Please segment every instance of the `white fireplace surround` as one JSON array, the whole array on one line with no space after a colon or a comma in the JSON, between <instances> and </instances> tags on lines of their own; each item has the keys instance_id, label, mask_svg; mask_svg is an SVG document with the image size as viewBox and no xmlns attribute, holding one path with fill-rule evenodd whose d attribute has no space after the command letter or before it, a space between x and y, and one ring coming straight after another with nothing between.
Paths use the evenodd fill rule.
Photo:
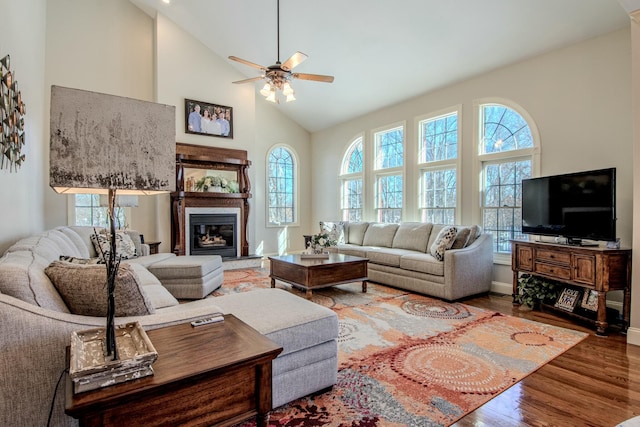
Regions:
<instances>
[{"instance_id":1,"label":"white fireplace surround","mask_svg":"<svg viewBox=\"0 0 640 427\"><path fill-rule=\"evenodd\" d=\"M235 215L236 219L236 224L240 224L240 208L209 207L187 207L185 210L185 230L190 230L190 216L194 214L198 215L215 214ZM190 232L185 232L185 255L191 255ZM235 232L234 238L237 251L236 257L241 258L241 247L239 243L239 232Z\"/></svg>"}]
</instances>

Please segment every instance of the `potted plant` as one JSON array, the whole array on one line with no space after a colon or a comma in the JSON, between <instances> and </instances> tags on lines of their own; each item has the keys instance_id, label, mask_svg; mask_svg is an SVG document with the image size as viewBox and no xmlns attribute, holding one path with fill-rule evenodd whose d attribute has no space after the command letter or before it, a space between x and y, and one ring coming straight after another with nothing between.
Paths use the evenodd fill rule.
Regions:
<instances>
[{"instance_id":1,"label":"potted plant","mask_svg":"<svg viewBox=\"0 0 640 427\"><path fill-rule=\"evenodd\" d=\"M561 287L553 281L529 274L524 274L519 278L518 285L518 299L521 304L524 304L531 308L535 308L541 303L551 303L555 301L560 293Z\"/></svg>"}]
</instances>

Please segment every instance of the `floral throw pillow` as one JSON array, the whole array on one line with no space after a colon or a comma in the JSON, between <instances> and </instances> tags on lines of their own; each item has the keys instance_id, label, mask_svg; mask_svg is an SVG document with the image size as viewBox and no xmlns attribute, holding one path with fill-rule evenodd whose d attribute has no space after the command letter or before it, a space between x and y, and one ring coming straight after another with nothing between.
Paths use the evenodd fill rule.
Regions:
<instances>
[{"instance_id":1,"label":"floral throw pillow","mask_svg":"<svg viewBox=\"0 0 640 427\"><path fill-rule=\"evenodd\" d=\"M116 232L116 255L119 255L121 259L127 259L136 258L137 256L136 248L134 242L128 234L123 232ZM103 253L106 258L110 253L110 234L100 233L91 235L91 240L98 255L101 259Z\"/></svg>"},{"instance_id":2,"label":"floral throw pillow","mask_svg":"<svg viewBox=\"0 0 640 427\"><path fill-rule=\"evenodd\" d=\"M88 265L99 264L103 264L104 262L100 257L90 258L80 258L71 256L61 255L60 254L59 260L62 261L68 262L74 264L81 264Z\"/></svg>"},{"instance_id":3,"label":"floral throw pillow","mask_svg":"<svg viewBox=\"0 0 640 427\"><path fill-rule=\"evenodd\" d=\"M345 228L346 222L342 221L334 222L320 221L320 234L328 234L330 240L337 242L339 244L345 244Z\"/></svg>"},{"instance_id":4,"label":"floral throw pillow","mask_svg":"<svg viewBox=\"0 0 640 427\"><path fill-rule=\"evenodd\" d=\"M450 249L454 242L457 234L457 228L453 226L445 226L439 233L434 242L430 248L430 254L435 258L440 261L444 261L444 254L446 250Z\"/></svg>"}]
</instances>

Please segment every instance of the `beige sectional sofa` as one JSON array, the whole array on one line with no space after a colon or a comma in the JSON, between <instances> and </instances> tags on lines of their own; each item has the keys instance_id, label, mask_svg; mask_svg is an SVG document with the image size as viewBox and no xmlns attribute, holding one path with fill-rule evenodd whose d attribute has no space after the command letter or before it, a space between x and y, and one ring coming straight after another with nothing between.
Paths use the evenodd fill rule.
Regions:
<instances>
[{"instance_id":1,"label":"beige sectional sofa","mask_svg":"<svg viewBox=\"0 0 640 427\"><path fill-rule=\"evenodd\" d=\"M71 332L105 326L105 318L71 313L67 305L44 271L62 255L83 258L92 255L87 228L59 227L24 239L12 245L0 259L0 426L45 426L54 397L51 426L77 425L77 421L64 414L64 386L55 393L56 384L65 366L65 347L70 344ZM116 317L116 324L138 321L147 330L178 324L205 317L217 312L234 315L283 347L283 351L272 363L272 390L273 406L277 407L295 399L332 386L337 380L337 352L338 320L335 312L280 289L264 289L179 303L147 268L163 259L175 259L174 254L153 254L126 261L128 267L122 270L134 270L137 282L152 312L142 315ZM164 277L177 278L165 271ZM138 246L141 253L146 253L144 246ZM175 268L186 268L184 262Z\"/></svg>"},{"instance_id":2,"label":"beige sectional sofa","mask_svg":"<svg viewBox=\"0 0 640 427\"><path fill-rule=\"evenodd\" d=\"M451 301L489 291L491 286L493 265L492 236L482 232L479 226L448 226L428 223L410 222L395 224L370 222L332 223L321 222L321 231L330 233L339 242L330 251L368 258L368 276L371 281L392 286Z\"/></svg>"}]
</instances>

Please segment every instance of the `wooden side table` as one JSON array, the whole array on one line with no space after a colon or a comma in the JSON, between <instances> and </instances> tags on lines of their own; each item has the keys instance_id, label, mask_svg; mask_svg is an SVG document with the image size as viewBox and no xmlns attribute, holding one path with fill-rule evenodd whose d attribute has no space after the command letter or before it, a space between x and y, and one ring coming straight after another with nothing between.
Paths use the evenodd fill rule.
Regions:
<instances>
[{"instance_id":1,"label":"wooden side table","mask_svg":"<svg viewBox=\"0 0 640 427\"><path fill-rule=\"evenodd\" d=\"M80 420L80 426L123 426L196 425L233 425L256 415L258 426L267 426L268 413L272 408L272 384L271 361L283 350L278 345L232 315L226 315L223 322L194 327L187 323L149 331L148 335L158 353L158 359L153 365L154 375L108 387L74 395L70 378L67 374L65 398L65 413Z\"/></svg>"},{"instance_id":2,"label":"wooden side table","mask_svg":"<svg viewBox=\"0 0 640 427\"><path fill-rule=\"evenodd\" d=\"M145 242L150 248L150 254L157 254L159 250L159 243L160 245L161 241L151 241L149 242Z\"/></svg>"}]
</instances>

